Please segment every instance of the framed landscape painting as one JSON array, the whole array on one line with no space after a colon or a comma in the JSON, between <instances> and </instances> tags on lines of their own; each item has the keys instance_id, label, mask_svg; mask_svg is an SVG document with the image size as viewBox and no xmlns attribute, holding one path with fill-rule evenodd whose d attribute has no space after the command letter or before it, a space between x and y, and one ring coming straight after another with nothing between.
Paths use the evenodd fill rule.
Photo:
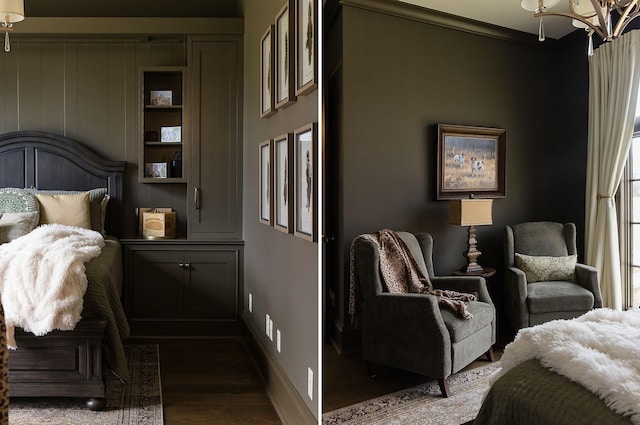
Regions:
<instances>
[{"instance_id":1,"label":"framed landscape painting","mask_svg":"<svg viewBox=\"0 0 640 425\"><path fill-rule=\"evenodd\" d=\"M498 198L506 196L506 130L497 128L474 127L457 125L437 124L437 183L436 196L438 200L468 198L472 197L483 198Z\"/></svg>"}]
</instances>

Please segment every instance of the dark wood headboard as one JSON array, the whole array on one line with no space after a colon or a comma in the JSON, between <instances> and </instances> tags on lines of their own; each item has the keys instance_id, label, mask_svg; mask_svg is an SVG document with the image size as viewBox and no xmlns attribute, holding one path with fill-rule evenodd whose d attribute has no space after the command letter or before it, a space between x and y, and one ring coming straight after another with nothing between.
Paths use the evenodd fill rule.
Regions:
<instances>
[{"instance_id":1,"label":"dark wood headboard","mask_svg":"<svg viewBox=\"0 0 640 425\"><path fill-rule=\"evenodd\" d=\"M42 190L87 190L103 187L107 188L110 198L105 226L108 234L120 236L121 230L123 195L123 184L126 161L113 161L102 157L78 142L63 136L43 132L29 131L19 131L0 135L0 187L36 188Z\"/></svg>"}]
</instances>

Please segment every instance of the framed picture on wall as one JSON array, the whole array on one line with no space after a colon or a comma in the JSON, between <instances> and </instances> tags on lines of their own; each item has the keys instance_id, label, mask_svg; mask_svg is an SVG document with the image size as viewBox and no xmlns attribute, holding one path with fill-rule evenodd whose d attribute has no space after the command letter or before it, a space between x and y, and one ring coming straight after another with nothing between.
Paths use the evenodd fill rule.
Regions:
<instances>
[{"instance_id":1,"label":"framed picture on wall","mask_svg":"<svg viewBox=\"0 0 640 425\"><path fill-rule=\"evenodd\" d=\"M288 0L276 16L275 27L275 31L276 35L275 40L275 104L276 108L284 108L296 101L293 71L294 59L291 58L295 51L293 47L296 39L291 37L295 32L295 0Z\"/></svg>"},{"instance_id":2,"label":"framed picture on wall","mask_svg":"<svg viewBox=\"0 0 640 425\"><path fill-rule=\"evenodd\" d=\"M274 25L270 25L264 34L261 39L261 97L261 105L260 114L262 118L266 118L277 112L275 108L274 79L274 49L275 45L274 36Z\"/></svg>"},{"instance_id":3,"label":"framed picture on wall","mask_svg":"<svg viewBox=\"0 0 640 425\"><path fill-rule=\"evenodd\" d=\"M295 131L293 139L294 145L294 199L295 203L294 214L295 235L307 240L313 241L317 241L317 206L315 200L317 189L317 160L316 156L317 144L317 123L312 123Z\"/></svg>"},{"instance_id":4,"label":"framed picture on wall","mask_svg":"<svg viewBox=\"0 0 640 425\"><path fill-rule=\"evenodd\" d=\"M172 90L159 90L161 91L154 90L150 90L150 104L154 106L165 106L172 105Z\"/></svg>"},{"instance_id":5,"label":"framed picture on wall","mask_svg":"<svg viewBox=\"0 0 640 425\"><path fill-rule=\"evenodd\" d=\"M472 127L456 125L437 124L437 200L468 198L472 196L478 198L497 198L506 196L506 130L497 128Z\"/></svg>"},{"instance_id":6,"label":"framed picture on wall","mask_svg":"<svg viewBox=\"0 0 640 425\"><path fill-rule=\"evenodd\" d=\"M260 209L259 218L260 222L268 225L272 225L272 203L273 191L272 168L273 159L272 152L272 140L268 140L259 144L259 211Z\"/></svg>"},{"instance_id":7,"label":"framed picture on wall","mask_svg":"<svg viewBox=\"0 0 640 425\"><path fill-rule=\"evenodd\" d=\"M296 95L298 96L307 94L317 87L316 80L317 56L316 57L317 45L316 17L317 15L317 0L296 0L296 12L297 16L296 23Z\"/></svg>"},{"instance_id":8,"label":"framed picture on wall","mask_svg":"<svg viewBox=\"0 0 640 425\"><path fill-rule=\"evenodd\" d=\"M288 133L275 138L274 144L274 227L277 229L287 233L293 233L293 169L291 162L293 155L293 133Z\"/></svg>"}]
</instances>

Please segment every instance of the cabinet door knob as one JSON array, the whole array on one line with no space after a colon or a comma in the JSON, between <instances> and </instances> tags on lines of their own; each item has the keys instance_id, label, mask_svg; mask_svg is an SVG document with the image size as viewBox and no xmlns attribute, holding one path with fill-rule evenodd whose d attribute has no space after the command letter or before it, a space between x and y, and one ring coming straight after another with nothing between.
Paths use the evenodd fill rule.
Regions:
<instances>
[{"instance_id":1,"label":"cabinet door knob","mask_svg":"<svg viewBox=\"0 0 640 425\"><path fill-rule=\"evenodd\" d=\"M194 207L195 209L199 209L200 207L200 190L198 187L194 187Z\"/></svg>"},{"instance_id":2,"label":"cabinet door knob","mask_svg":"<svg viewBox=\"0 0 640 425\"><path fill-rule=\"evenodd\" d=\"M185 267L185 263L180 263L178 264L180 268L184 268Z\"/></svg>"},{"instance_id":3,"label":"cabinet door knob","mask_svg":"<svg viewBox=\"0 0 640 425\"><path fill-rule=\"evenodd\" d=\"M190 268L190 263L184 263L184 268L188 268L186 269Z\"/></svg>"}]
</instances>

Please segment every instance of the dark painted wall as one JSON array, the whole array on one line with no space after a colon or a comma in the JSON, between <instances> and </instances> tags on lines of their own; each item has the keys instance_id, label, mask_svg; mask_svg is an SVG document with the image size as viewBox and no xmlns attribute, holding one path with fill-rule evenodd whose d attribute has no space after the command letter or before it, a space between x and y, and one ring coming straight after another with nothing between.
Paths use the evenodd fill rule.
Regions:
<instances>
[{"instance_id":1,"label":"dark painted wall","mask_svg":"<svg viewBox=\"0 0 640 425\"><path fill-rule=\"evenodd\" d=\"M318 378L318 244L301 239L291 234L287 234L259 222L258 159L258 147L260 143L297 129L309 123L318 121L318 91L299 97L295 103L267 118L260 118L260 40L280 9L285 3L281 0L245 0L240 4L244 14L245 29L244 46L245 57L244 86L244 217L243 223L245 244L244 309L243 318L259 337L259 342L263 348L282 369L310 410L317 418ZM265 314L269 314L274 322L274 334L278 328L282 334L282 353L277 352L275 342L267 338L265 332ZM307 367L313 368L315 385L313 401L307 395ZM253 295L253 313L249 313L246 307L249 292Z\"/></svg>"},{"instance_id":2,"label":"dark painted wall","mask_svg":"<svg viewBox=\"0 0 640 425\"><path fill-rule=\"evenodd\" d=\"M358 345L356 332L352 334L347 318L348 276L348 253L351 240L359 234L386 228L432 233L435 241L434 263L436 274L446 275L463 265L467 234L465 229L448 224L448 202L435 200L436 152L435 124L441 123L503 128L507 130L507 197L493 201L493 225L477 227L481 264L502 269L502 233L505 225L532 220L574 221L583 227L584 182L586 151L586 132L587 90L585 53L570 43L567 57L562 43L522 42L523 34L516 33L513 41L476 34L345 5L331 28L328 40L327 52L342 50L340 60L328 52L328 70L338 67L339 71L329 81L329 98L335 99L327 105L328 129L327 149L340 153L327 173L339 173L333 190L340 198L335 212L340 252L329 266L328 277L338 267L337 279L327 280L328 335L342 350ZM490 284L498 295L502 284L500 271ZM337 96L331 88L340 85ZM341 122L331 122L334 114Z\"/></svg>"},{"instance_id":3,"label":"dark painted wall","mask_svg":"<svg viewBox=\"0 0 640 425\"><path fill-rule=\"evenodd\" d=\"M285 2L280 0L246 0L238 5L236 0L191 0L184 2L104 2L64 1L52 6L47 2L35 0L26 4L26 16L151 16L245 17L244 56L244 113L243 170L245 259L243 305L247 306L247 293L253 293L254 313L243 312L244 319L260 338L259 342L280 367L312 414L318 416L319 371L318 362L318 245L258 223L258 143L297 129L318 119L318 90L298 98L294 104L267 119L259 118L260 38ZM158 206L171 207L178 212L179 237L186 233L186 193L184 184L141 184L137 182L138 126L137 80L139 66L187 66L186 42L181 39L166 42L150 39L147 43L136 38L121 40L85 40L81 37L61 36L43 41L12 34L12 53L0 55L0 96L4 101L0 107L0 132L20 130L41 130L66 135L111 158L128 162L124 212L124 236L132 236L136 225L133 211L136 206ZM277 352L275 343L266 338L264 320L267 312L274 320L274 336L277 329L282 332L282 353ZM307 370L309 366L314 372L313 401L307 395Z\"/></svg>"},{"instance_id":4,"label":"dark painted wall","mask_svg":"<svg viewBox=\"0 0 640 425\"><path fill-rule=\"evenodd\" d=\"M53 2L46 0L27 0L25 4L25 16L31 17L146 17L237 17L237 0L186 0L179 2L172 0L137 0L133 1L121 0L64 0Z\"/></svg>"},{"instance_id":5,"label":"dark painted wall","mask_svg":"<svg viewBox=\"0 0 640 425\"><path fill-rule=\"evenodd\" d=\"M185 43L141 43L122 41L87 42L69 37L63 40L24 42L15 37L11 52L0 55L0 97L4 100L0 106L0 133L21 130L47 131L72 138L113 160L122 160L128 163L126 175L122 224L123 236L133 236L136 228L134 208L146 206L167 206L177 211L179 235L184 236L186 227L185 198L185 186L180 184L138 184L137 133L138 105L137 92L138 66L186 66Z\"/></svg>"}]
</instances>

